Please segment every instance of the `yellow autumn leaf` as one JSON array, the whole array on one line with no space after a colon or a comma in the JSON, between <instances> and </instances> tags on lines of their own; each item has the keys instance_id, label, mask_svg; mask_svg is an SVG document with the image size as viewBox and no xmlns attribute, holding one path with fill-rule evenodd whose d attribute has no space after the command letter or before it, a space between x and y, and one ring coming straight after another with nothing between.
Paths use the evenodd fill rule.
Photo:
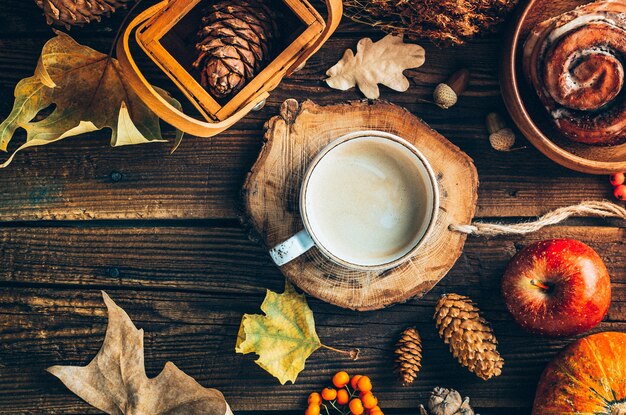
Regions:
<instances>
[{"instance_id":1,"label":"yellow autumn leaf","mask_svg":"<svg viewBox=\"0 0 626 415\"><path fill-rule=\"evenodd\" d=\"M304 295L296 292L292 285L286 282L284 294L279 294L268 290L261 309L266 315L255 315L245 314L242 320L236 346L236 352L244 354L254 352L260 356L255 363L274 376L284 385L288 380L294 383L299 373L304 369L306 359L316 350L322 346L316 333L313 314L307 303Z\"/></svg>"},{"instance_id":2,"label":"yellow autumn leaf","mask_svg":"<svg viewBox=\"0 0 626 415\"><path fill-rule=\"evenodd\" d=\"M236 352L244 354L255 352L259 357L255 362L262 368L275 377L284 385L288 380L294 383L299 373L304 369L306 359L315 351L321 347L349 356L353 360L357 360L359 353L358 349L343 351L322 344L316 332L313 314L307 303L305 296L297 293L292 285L286 281L284 294L280 294L267 290L266 296L261 306L264 315L255 315L245 314L242 319L235 348Z\"/></svg>"},{"instance_id":3,"label":"yellow autumn leaf","mask_svg":"<svg viewBox=\"0 0 626 415\"><path fill-rule=\"evenodd\" d=\"M102 348L90 363L84 367L74 366L52 366L46 370L58 378L73 392L91 405L108 414L115 415L233 415L222 393L215 389L205 388L170 362L166 363L164 368L159 375L151 379L145 374L143 335L143 330L137 329L125 311L114 303L106 293L102 293L107 308L109 320Z\"/></svg>"},{"instance_id":4,"label":"yellow autumn leaf","mask_svg":"<svg viewBox=\"0 0 626 415\"><path fill-rule=\"evenodd\" d=\"M15 90L15 100L13 110L0 125L0 149L5 151L16 130L21 127L27 131L27 140L0 167L7 167L17 152L30 147L48 144L69 137L106 128L112 129L111 146L118 146L163 141L158 117L144 104L127 82L117 60L76 42L67 34L59 33L45 44L34 76L20 81ZM40 112L54 104L56 108L46 117L38 121L33 120ZM181 104L164 91L156 88L162 96L179 109ZM177 141L182 136L179 131Z\"/></svg>"}]
</instances>

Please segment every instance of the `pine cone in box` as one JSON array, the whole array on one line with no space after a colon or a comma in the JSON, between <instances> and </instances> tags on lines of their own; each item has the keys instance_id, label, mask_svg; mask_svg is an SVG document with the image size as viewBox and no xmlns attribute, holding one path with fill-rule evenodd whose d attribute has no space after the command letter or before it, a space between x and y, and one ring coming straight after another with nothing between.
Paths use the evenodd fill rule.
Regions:
<instances>
[{"instance_id":1,"label":"pine cone in box","mask_svg":"<svg viewBox=\"0 0 626 415\"><path fill-rule=\"evenodd\" d=\"M496 349L497 341L489 324L480 314L479 310L469 297L456 294L442 295L436 306L435 318L440 336L449 347L455 358L464 366L483 380L487 380L494 376L500 376L504 361Z\"/></svg>"},{"instance_id":2,"label":"pine cone in box","mask_svg":"<svg viewBox=\"0 0 626 415\"><path fill-rule=\"evenodd\" d=\"M193 67L200 71L200 84L216 98L224 98L235 94L243 88L252 78L258 74L263 66L270 58L271 43L276 37L278 31L274 14L262 0L221 0L209 5L202 20L202 26L198 34L198 42L196 46L198 57Z\"/></svg>"},{"instance_id":3,"label":"pine cone in box","mask_svg":"<svg viewBox=\"0 0 626 415\"><path fill-rule=\"evenodd\" d=\"M55 26L63 26L68 29L72 26L82 26L93 21L100 21L103 16L108 16L113 13L119 8L126 8L127 4L136 0L35 0L36 4L43 10L48 24Z\"/></svg>"},{"instance_id":4,"label":"pine cone in box","mask_svg":"<svg viewBox=\"0 0 626 415\"><path fill-rule=\"evenodd\" d=\"M395 362L396 366L396 370L404 386L412 384L418 373L421 367L422 351L421 339L418 332L413 326L403 331L396 345L394 352L396 356Z\"/></svg>"}]
</instances>

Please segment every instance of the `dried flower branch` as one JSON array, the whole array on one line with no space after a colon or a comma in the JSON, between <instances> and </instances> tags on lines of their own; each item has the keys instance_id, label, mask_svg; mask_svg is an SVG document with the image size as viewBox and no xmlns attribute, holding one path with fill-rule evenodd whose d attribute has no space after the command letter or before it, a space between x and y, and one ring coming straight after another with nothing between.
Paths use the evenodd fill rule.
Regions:
<instances>
[{"instance_id":1,"label":"dried flower branch","mask_svg":"<svg viewBox=\"0 0 626 415\"><path fill-rule=\"evenodd\" d=\"M344 14L355 21L377 27L386 32L396 34L403 34L411 40L422 39L428 39L439 45L458 45L475 36L496 30L519 0L344 0Z\"/></svg>"}]
</instances>

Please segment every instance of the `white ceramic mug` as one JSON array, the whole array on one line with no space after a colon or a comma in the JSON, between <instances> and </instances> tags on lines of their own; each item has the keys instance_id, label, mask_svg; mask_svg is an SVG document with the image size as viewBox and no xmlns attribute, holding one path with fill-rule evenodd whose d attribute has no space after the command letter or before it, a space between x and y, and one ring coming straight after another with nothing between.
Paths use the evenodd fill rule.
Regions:
<instances>
[{"instance_id":1,"label":"white ceramic mug","mask_svg":"<svg viewBox=\"0 0 626 415\"><path fill-rule=\"evenodd\" d=\"M415 254L426 240L436 221L439 204L439 192L434 172L425 157L409 142L392 134L376 131L361 131L342 136L325 147L312 161L304 177L300 192L300 210L304 229L271 250L270 254L277 265L282 266L303 254L314 246L331 261L351 269L369 271L389 269L401 264Z\"/></svg>"}]
</instances>

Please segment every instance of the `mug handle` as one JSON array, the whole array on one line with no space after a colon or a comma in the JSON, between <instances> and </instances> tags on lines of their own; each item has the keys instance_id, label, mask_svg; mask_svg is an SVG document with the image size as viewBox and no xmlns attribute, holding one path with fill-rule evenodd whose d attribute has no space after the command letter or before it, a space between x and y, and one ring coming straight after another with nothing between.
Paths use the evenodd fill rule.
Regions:
<instances>
[{"instance_id":1,"label":"mug handle","mask_svg":"<svg viewBox=\"0 0 626 415\"><path fill-rule=\"evenodd\" d=\"M276 265L280 266L284 265L305 253L315 245L313 240L306 230L302 230L285 241L277 245L269 251L271 257Z\"/></svg>"}]
</instances>

